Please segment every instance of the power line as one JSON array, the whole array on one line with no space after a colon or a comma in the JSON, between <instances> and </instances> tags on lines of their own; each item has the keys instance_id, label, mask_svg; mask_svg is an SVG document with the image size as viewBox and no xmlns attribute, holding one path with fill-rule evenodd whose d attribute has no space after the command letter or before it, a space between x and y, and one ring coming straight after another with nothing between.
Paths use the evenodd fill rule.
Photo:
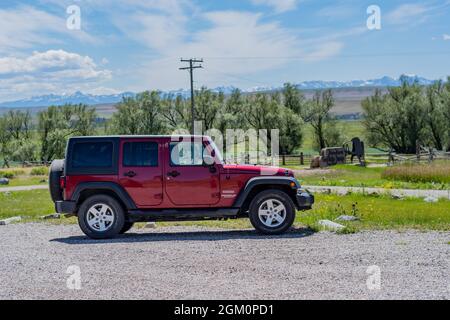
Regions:
<instances>
[{"instance_id":1,"label":"power line","mask_svg":"<svg viewBox=\"0 0 450 320\"><path fill-rule=\"evenodd\" d=\"M191 134L194 134L195 114L195 106L194 89L194 85L193 70L196 69L202 68L202 65L194 65L198 63L203 63L203 59L196 59L192 58L190 59L181 59L182 64L183 63L189 63L189 67L183 67L178 69L181 70L189 70L190 74L191 102L191 118L192 116L191 125Z\"/></svg>"},{"instance_id":2,"label":"power line","mask_svg":"<svg viewBox=\"0 0 450 320\"><path fill-rule=\"evenodd\" d=\"M221 74L222 75L226 77L234 79L243 81L254 84L259 84L263 86L270 86L268 83L262 82L258 80L240 76L239 75L235 75L221 71L220 70L209 67L204 69L207 71L213 71L213 73Z\"/></svg>"},{"instance_id":3,"label":"power line","mask_svg":"<svg viewBox=\"0 0 450 320\"><path fill-rule=\"evenodd\" d=\"M434 51L422 52L397 52L375 53L369 53L353 54L330 56L324 55L306 54L303 56L213 56L207 57L207 59L216 60L218 59L223 60L307 60L321 58L331 59L350 58L366 58L379 57L402 56L420 56L427 55L431 56L438 55L450 55L450 51L440 51L442 52Z\"/></svg>"}]
</instances>

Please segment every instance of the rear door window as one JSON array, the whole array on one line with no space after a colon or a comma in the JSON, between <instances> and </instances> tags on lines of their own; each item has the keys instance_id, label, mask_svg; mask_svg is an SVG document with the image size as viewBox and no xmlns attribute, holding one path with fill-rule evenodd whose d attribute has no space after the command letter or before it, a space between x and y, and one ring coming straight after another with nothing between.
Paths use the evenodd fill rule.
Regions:
<instances>
[{"instance_id":1,"label":"rear door window","mask_svg":"<svg viewBox=\"0 0 450 320\"><path fill-rule=\"evenodd\" d=\"M155 142L126 142L123 146L123 167L158 167L158 144Z\"/></svg>"}]
</instances>

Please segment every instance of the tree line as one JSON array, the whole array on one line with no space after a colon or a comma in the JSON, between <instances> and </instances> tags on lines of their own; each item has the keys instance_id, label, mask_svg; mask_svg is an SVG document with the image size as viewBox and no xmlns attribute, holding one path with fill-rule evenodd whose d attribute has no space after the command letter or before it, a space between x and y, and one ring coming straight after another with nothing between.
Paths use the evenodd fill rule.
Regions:
<instances>
[{"instance_id":1,"label":"tree line","mask_svg":"<svg viewBox=\"0 0 450 320\"><path fill-rule=\"evenodd\" d=\"M50 161L64 156L66 141L70 136L85 136L99 134L138 135L157 134L169 134L178 129L190 129L191 121L191 113L190 100L178 95L163 95L157 91L145 91L133 97L126 97L117 105L117 109L103 127L99 125L99 118L95 109L82 104L78 105L52 106L38 113L37 119L33 119L28 111L9 111L0 118L0 155L5 159L13 161ZM302 145L304 136L303 128L306 123L312 124L317 149L338 143L340 135L335 125L336 121L330 111L334 104L332 91L317 92L313 99L307 100L301 91L291 84L286 84L281 92L261 93L246 95L236 89L229 97L220 92L214 92L206 88L202 88L196 92L195 117L197 121L201 121L203 130L216 129L224 132L228 129L267 129L265 130L278 129L280 138L280 152L288 154L292 153Z\"/></svg>"},{"instance_id":2,"label":"tree line","mask_svg":"<svg viewBox=\"0 0 450 320\"><path fill-rule=\"evenodd\" d=\"M278 128L280 137L280 152L290 154L300 147L303 141L303 127L305 123L310 123L314 129L314 133L316 144L318 149L337 143L340 135L335 125L335 120L330 111L334 104L333 96L331 91L317 92L313 99L306 100L301 91L291 84L287 83L281 92L263 93L245 95L238 90L234 90L228 98L221 92L217 93L204 88L196 92L195 115L195 121L201 121L203 130L216 129L223 133L228 129L258 130L263 129L269 130ZM125 98L118 106L109 125L109 134L152 134L171 133L178 129L190 129L191 123L190 99L184 99L183 97L170 95L162 97L158 91L139 93L136 97Z\"/></svg>"},{"instance_id":3,"label":"tree line","mask_svg":"<svg viewBox=\"0 0 450 320\"><path fill-rule=\"evenodd\" d=\"M102 134L121 134L134 135L157 134L169 134L178 129L190 129L191 119L190 100L178 95L163 95L157 91L147 91L132 97L126 97L118 105L111 119L106 120L99 117L95 109L82 104L78 105L52 106L32 117L29 111L12 110L0 117L0 156L3 160L20 161L50 161L64 156L67 139L72 136L84 136ZM303 145L306 124L312 128L314 147L317 151L328 146L341 146L346 135L337 128L337 119L331 111L335 104L332 90L316 91L311 99L306 99L304 95L295 85L287 83L281 91L265 93L244 94L237 89L227 96L222 93L203 88L196 92L195 119L202 122L202 130L217 129L223 133L228 129L279 130L281 153L292 154ZM437 82L425 88L417 83L408 83L405 78L400 87L389 88L387 94L382 94L380 90L376 90L375 94L362 102L365 137L371 146L383 148L387 147L401 153L415 153L417 140L426 145L431 145L440 150L448 150L450 146L450 83Z\"/></svg>"},{"instance_id":4,"label":"tree line","mask_svg":"<svg viewBox=\"0 0 450 320\"><path fill-rule=\"evenodd\" d=\"M60 158L64 155L67 139L72 136L85 136L95 134L96 130L96 110L87 106L81 104L79 105L67 105L60 107L52 106L45 110L39 113L37 119L33 119L29 111L14 110L10 110L0 118L0 154L6 164L10 161L40 161L47 162L56 158Z\"/></svg>"}]
</instances>

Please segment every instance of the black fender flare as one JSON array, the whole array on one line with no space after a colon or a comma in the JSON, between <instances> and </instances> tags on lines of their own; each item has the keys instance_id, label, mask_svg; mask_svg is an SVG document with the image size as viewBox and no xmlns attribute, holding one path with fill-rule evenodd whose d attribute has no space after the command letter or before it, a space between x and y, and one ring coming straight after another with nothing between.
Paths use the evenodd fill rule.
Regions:
<instances>
[{"instance_id":1,"label":"black fender flare","mask_svg":"<svg viewBox=\"0 0 450 320\"><path fill-rule=\"evenodd\" d=\"M80 197L83 191L90 190L105 190L113 192L124 204L128 210L132 210L137 209L136 205L130 196L123 187L118 184L114 182L82 182L76 186L71 198L71 201L78 203Z\"/></svg>"},{"instance_id":2,"label":"black fender flare","mask_svg":"<svg viewBox=\"0 0 450 320\"><path fill-rule=\"evenodd\" d=\"M240 193L235 201L233 206L238 208L242 207L248 196L255 187L261 185L280 185L287 186L293 190L297 190L300 186L300 185L296 178L292 177L283 177L278 176L274 177L255 177L250 179ZM291 184L294 183L294 186Z\"/></svg>"}]
</instances>

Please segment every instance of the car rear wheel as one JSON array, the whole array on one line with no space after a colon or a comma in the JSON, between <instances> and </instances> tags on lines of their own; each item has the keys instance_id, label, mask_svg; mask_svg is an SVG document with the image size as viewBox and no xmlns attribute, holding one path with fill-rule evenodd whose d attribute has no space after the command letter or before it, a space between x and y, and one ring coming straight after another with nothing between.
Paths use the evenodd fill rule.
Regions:
<instances>
[{"instance_id":1,"label":"car rear wheel","mask_svg":"<svg viewBox=\"0 0 450 320\"><path fill-rule=\"evenodd\" d=\"M258 232L271 235L280 234L284 232L293 225L295 217L295 207L290 197L286 193L279 190L268 190L257 194L250 204L249 213L251 223Z\"/></svg>"},{"instance_id":2,"label":"car rear wheel","mask_svg":"<svg viewBox=\"0 0 450 320\"><path fill-rule=\"evenodd\" d=\"M124 227L125 223L124 211L121 205L112 197L105 195L97 195L89 198L82 203L78 212L78 219L79 225L83 232L89 237L95 239L104 239L111 238L119 234Z\"/></svg>"}]
</instances>

